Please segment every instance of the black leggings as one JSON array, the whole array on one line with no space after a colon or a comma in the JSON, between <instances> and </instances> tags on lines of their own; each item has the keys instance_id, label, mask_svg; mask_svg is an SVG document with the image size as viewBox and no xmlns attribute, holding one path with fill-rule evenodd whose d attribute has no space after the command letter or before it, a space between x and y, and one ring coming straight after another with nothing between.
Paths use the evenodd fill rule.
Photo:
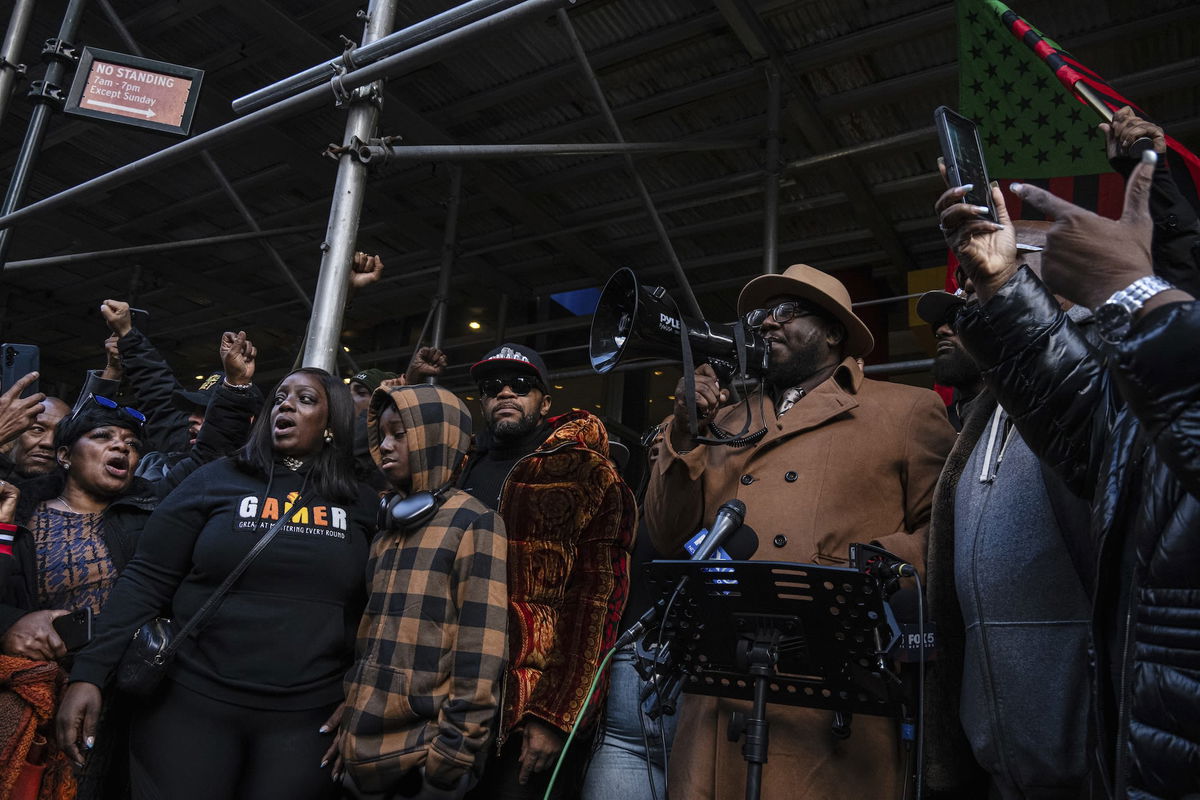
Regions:
<instances>
[{"instance_id":1,"label":"black leggings","mask_svg":"<svg viewBox=\"0 0 1200 800\"><path fill-rule=\"evenodd\" d=\"M319 729L337 705L302 711L268 711L225 703L199 694L167 679L162 694L134 715L130 741L130 764L134 800L325 800L338 797L338 788L330 780L331 766L322 769L319 765L333 735L320 735Z\"/></svg>"}]
</instances>

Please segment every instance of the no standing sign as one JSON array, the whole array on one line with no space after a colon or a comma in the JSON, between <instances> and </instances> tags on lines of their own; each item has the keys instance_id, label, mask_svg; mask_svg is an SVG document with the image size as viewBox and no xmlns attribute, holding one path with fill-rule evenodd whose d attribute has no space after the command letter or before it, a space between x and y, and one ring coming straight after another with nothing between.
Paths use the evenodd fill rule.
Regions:
<instances>
[{"instance_id":1,"label":"no standing sign","mask_svg":"<svg viewBox=\"0 0 1200 800\"><path fill-rule=\"evenodd\" d=\"M204 71L188 67L87 47L83 52L65 107L67 113L99 119L186 136L189 132Z\"/></svg>"}]
</instances>

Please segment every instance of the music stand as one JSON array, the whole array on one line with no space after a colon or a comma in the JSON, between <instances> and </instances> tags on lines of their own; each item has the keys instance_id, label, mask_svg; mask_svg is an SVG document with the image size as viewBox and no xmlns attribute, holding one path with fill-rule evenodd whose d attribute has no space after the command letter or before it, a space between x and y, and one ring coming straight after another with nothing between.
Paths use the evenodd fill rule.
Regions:
<instances>
[{"instance_id":1,"label":"music stand","mask_svg":"<svg viewBox=\"0 0 1200 800\"><path fill-rule=\"evenodd\" d=\"M746 736L742 755L748 763L746 800L757 800L760 794L762 765L767 761L768 740L767 703L828 709L836 712L902 717L904 698L902 681L885 657L900 635L877 578L853 569L806 564L754 561L650 561L646 566L648 580L669 604L661 632L646 635L670 641L669 658L684 675L682 686L685 692L753 701L753 709L741 732Z\"/></svg>"}]
</instances>

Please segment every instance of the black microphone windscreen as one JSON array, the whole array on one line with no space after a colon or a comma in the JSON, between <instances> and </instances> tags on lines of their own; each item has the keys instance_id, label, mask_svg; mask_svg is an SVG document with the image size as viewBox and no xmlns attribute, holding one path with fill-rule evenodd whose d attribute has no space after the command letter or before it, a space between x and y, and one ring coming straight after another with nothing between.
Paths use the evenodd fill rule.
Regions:
<instances>
[{"instance_id":1,"label":"black microphone windscreen","mask_svg":"<svg viewBox=\"0 0 1200 800\"><path fill-rule=\"evenodd\" d=\"M759 542L757 534L750 525L742 525L738 530L734 532L724 544L724 549L732 560L742 561L751 559L758 549Z\"/></svg>"}]
</instances>

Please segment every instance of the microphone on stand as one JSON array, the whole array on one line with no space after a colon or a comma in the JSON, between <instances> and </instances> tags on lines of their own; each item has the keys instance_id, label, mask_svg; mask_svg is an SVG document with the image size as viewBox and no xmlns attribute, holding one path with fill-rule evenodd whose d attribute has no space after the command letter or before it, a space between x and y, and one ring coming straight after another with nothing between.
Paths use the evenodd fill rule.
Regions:
<instances>
[{"instance_id":1,"label":"microphone on stand","mask_svg":"<svg viewBox=\"0 0 1200 800\"><path fill-rule=\"evenodd\" d=\"M705 560L738 530L743 527L746 511L745 503L735 498L728 501L719 508L712 527L689 558L692 561ZM664 601L660 600L643 614L639 620L621 635L615 644L616 650L625 647L637 640L660 613Z\"/></svg>"},{"instance_id":2,"label":"microphone on stand","mask_svg":"<svg viewBox=\"0 0 1200 800\"><path fill-rule=\"evenodd\" d=\"M744 524L746 507L743 502L735 498L723 504L718 510L713 526L692 555L689 560L696 561L705 560L737 530Z\"/></svg>"}]
</instances>

